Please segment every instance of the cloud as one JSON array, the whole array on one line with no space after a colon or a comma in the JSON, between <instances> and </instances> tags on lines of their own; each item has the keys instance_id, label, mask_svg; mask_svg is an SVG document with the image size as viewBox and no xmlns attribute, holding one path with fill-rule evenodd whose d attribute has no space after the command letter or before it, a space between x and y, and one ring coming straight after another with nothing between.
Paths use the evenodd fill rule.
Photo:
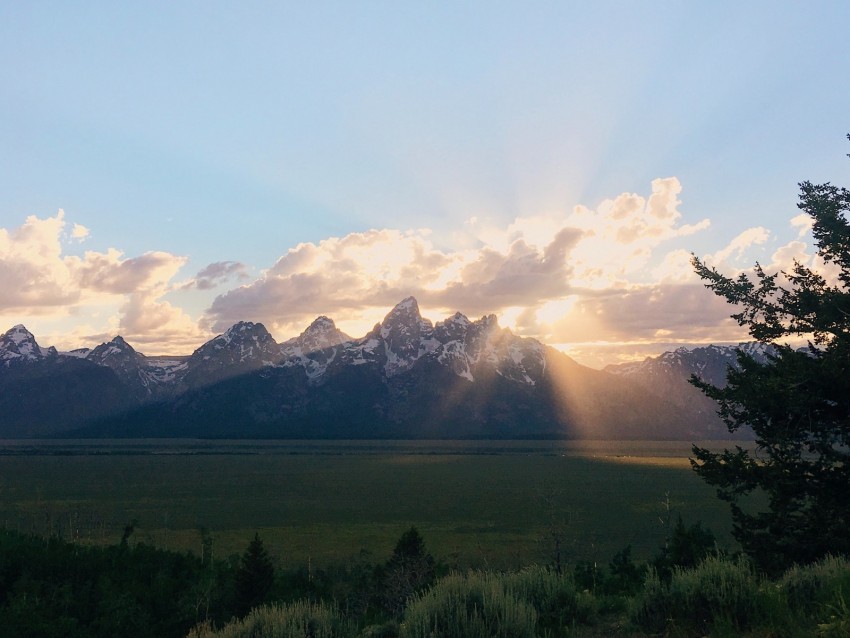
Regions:
<instances>
[{"instance_id":1,"label":"cloud","mask_svg":"<svg viewBox=\"0 0 850 638\"><path fill-rule=\"evenodd\" d=\"M811 216L806 213L801 213L790 220L791 226L797 228L798 232L798 237L803 237L812 229L814 220Z\"/></svg>"},{"instance_id":2,"label":"cloud","mask_svg":"<svg viewBox=\"0 0 850 638\"><path fill-rule=\"evenodd\" d=\"M194 278L180 285L181 289L211 290L233 279L243 281L248 279L248 269L246 265L239 262L231 261L222 261L210 264L199 271Z\"/></svg>"},{"instance_id":3,"label":"cloud","mask_svg":"<svg viewBox=\"0 0 850 638\"><path fill-rule=\"evenodd\" d=\"M60 209L54 218L40 219L34 216L27 217L23 225L11 231L0 227L0 310L16 310L40 313L46 308L74 304L80 297L81 291L74 284L67 266L61 257L62 251L60 235L64 225L64 212Z\"/></svg>"},{"instance_id":4,"label":"cloud","mask_svg":"<svg viewBox=\"0 0 850 638\"><path fill-rule=\"evenodd\" d=\"M550 341L558 343L573 342L598 342L671 340L671 335L675 335L677 340L699 342L709 339L736 340L747 336L729 316L733 310L725 301L705 289L701 282L689 283L663 283L639 286L592 295L585 295L577 301L568 314L547 326L541 326Z\"/></svg>"},{"instance_id":5,"label":"cloud","mask_svg":"<svg viewBox=\"0 0 850 638\"><path fill-rule=\"evenodd\" d=\"M372 229L294 246L252 280L248 266L236 261L218 261L204 266L192 278L174 282L189 258L157 250L126 257L120 249L89 250L81 255L66 255L62 237L68 243L90 238L89 230L76 223L68 234L63 211L45 220L30 216L17 230L0 229L0 318L79 315L71 334L90 337L117 332L149 353L188 353L212 335L242 320L262 321L280 341L301 331L317 315L328 314L349 334L361 336L396 303L408 295L416 295L424 314L436 320L458 310L473 318L493 312L518 333L586 353L605 344L631 344L632 353L671 344L745 340L747 333L728 317L734 310L704 287L691 268L692 236L710 227L708 218L688 223L680 199L683 187L675 177L652 180L648 194L622 193L591 207L583 205L516 217L508 223L494 221L481 212L441 239L427 229ZM701 256L704 261L732 275L751 270L753 249L772 247L770 269L788 269L795 259L813 266L817 260L800 237L776 248L770 244L777 239L764 227L747 228L720 249ZM199 322L185 308L211 298ZM800 216L790 221L793 228L809 228Z\"/></svg>"},{"instance_id":6,"label":"cloud","mask_svg":"<svg viewBox=\"0 0 850 638\"><path fill-rule=\"evenodd\" d=\"M135 347L142 347L148 354L167 353L189 353L212 335L200 328L197 323L181 309L160 298L157 292L137 292L129 295L120 309L120 320L117 331Z\"/></svg>"},{"instance_id":7,"label":"cloud","mask_svg":"<svg viewBox=\"0 0 850 638\"><path fill-rule=\"evenodd\" d=\"M371 230L293 247L257 279L216 297L205 316L213 330L223 330L239 320L251 319L281 331L296 332L318 314L332 314L339 323L357 323L362 331L385 314L387 308L409 294L416 296L424 310L439 312L461 311L473 316L517 308L532 308L565 299L579 289L607 290L614 286L633 285L652 276L647 267L656 257L656 250L666 242L696 233L710 225L707 219L691 225L680 224L680 183L676 178L654 179L648 198L631 192L602 202L595 210L581 205L564 214L518 217L503 228L479 216L471 218L454 235L454 246L438 247L427 230ZM677 253L662 266L669 271L678 266L690 272L690 264ZM516 321L530 321L530 314L517 311Z\"/></svg>"},{"instance_id":8,"label":"cloud","mask_svg":"<svg viewBox=\"0 0 850 638\"><path fill-rule=\"evenodd\" d=\"M739 259L744 256L745 250L752 246L766 243L770 237L770 232L765 227L753 227L744 231L734 238L726 247L715 253L704 257L707 264L719 267L725 264L731 259L735 258Z\"/></svg>"},{"instance_id":9,"label":"cloud","mask_svg":"<svg viewBox=\"0 0 850 638\"><path fill-rule=\"evenodd\" d=\"M166 285L187 262L187 258L177 256L164 252L149 252L134 258L123 259L120 251L110 248L105 254L87 250L83 258L71 256L64 259L74 280L82 289L118 295L131 293L141 290L147 290Z\"/></svg>"},{"instance_id":10,"label":"cloud","mask_svg":"<svg viewBox=\"0 0 850 638\"><path fill-rule=\"evenodd\" d=\"M87 228L81 224L74 224L74 226L71 230L71 239L75 239L78 241L82 241L88 237L92 232Z\"/></svg>"},{"instance_id":11,"label":"cloud","mask_svg":"<svg viewBox=\"0 0 850 638\"><path fill-rule=\"evenodd\" d=\"M90 234L85 227L75 223L69 235L62 235L67 224L64 211L59 210L55 216L42 219L35 216L27 217L23 225L13 230L0 228L0 317L16 317L16 323L27 317L57 318L78 315L99 315L103 326L118 327L142 342L148 340L166 346L169 339L176 339L178 334L188 335L197 340L205 334L182 311L161 300L168 291L171 280L186 262L188 258L161 251L147 252L137 257L125 258L120 250L109 248L104 252L86 251L83 256L64 255L63 236L74 242L84 239Z\"/></svg>"}]
</instances>

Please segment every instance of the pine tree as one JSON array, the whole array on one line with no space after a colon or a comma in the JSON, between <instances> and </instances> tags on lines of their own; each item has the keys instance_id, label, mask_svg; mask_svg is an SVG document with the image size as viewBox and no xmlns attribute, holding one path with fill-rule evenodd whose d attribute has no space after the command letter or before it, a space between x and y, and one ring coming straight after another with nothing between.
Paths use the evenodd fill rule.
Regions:
<instances>
[{"instance_id":1,"label":"pine tree","mask_svg":"<svg viewBox=\"0 0 850 638\"><path fill-rule=\"evenodd\" d=\"M797 262L790 271L768 274L756 263L753 276L726 277L694 257L694 267L708 288L742 310L732 315L757 341L778 347L767 363L759 363L743 352L738 353L739 369L729 369L726 387L718 388L694 378L691 382L719 404L719 413L732 433L747 424L754 430L756 449L754 453L739 447L716 454L694 445L692 465L700 477L717 488L719 497L730 503L736 538L760 568L775 573L794 563L807 563L829 554L850 554L850 342L850 225L846 216L850 208L850 191L828 184L802 183L799 207L813 219L812 232L823 267L816 270ZM799 351L777 341L789 337L807 338L809 346Z\"/></svg>"},{"instance_id":2,"label":"pine tree","mask_svg":"<svg viewBox=\"0 0 850 638\"><path fill-rule=\"evenodd\" d=\"M236 612L243 617L248 611L264 602L273 584L274 578L274 567L257 532L242 557L240 566L235 575L236 583Z\"/></svg>"},{"instance_id":3,"label":"pine tree","mask_svg":"<svg viewBox=\"0 0 850 638\"><path fill-rule=\"evenodd\" d=\"M433 556L426 551L424 540L416 527L412 527L403 533L396 545L392 556L384 568L382 581L383 591L383 600L385 608L393 614L400 616L410 596L433 583L435 575L435 562Z\"/></svg>"}]
</instances>

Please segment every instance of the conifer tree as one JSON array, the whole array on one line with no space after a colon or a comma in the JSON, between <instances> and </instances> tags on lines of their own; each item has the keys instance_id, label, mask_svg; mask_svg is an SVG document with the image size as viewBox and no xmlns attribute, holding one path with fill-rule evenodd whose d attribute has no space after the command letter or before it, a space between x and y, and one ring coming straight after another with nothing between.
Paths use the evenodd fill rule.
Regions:
<instances>
[{"instance_id":1,"label":"conifer tree","mask_svg":"<svg viewBox=\"0 0 850 638\"><path fill-rule=\"evenodd\" d=\"M719 497L730 503L734 526L732 532L759 567L775 573L794 563L807 563L829 554L850 554L850 342L850 190L831 185L802 182L798 207L812 218L812 233L817 249L817 268L797 262L789 272L767 273L757 262L753 275L742 274L731 279L694 257L693 265L707 287L741 310L732 316L758 341L778 347L765 364L742 352L738 353L739 369L729 369L726 387L718 388L694 378L691 382L719 404L719 413L731 432L750 425L755 435L755 452L739 447L716 454L694 445L692 467L708 483L717 487ZM781 340L794 337L808 340L808 347L796 349Z\"/></svg>"},{"instance_id":2,"label":"conifer tree","mask_svg":"<svg viewBox=\"0 0 850 638\"><path fill-rule=\"evenodd\" d=\"M433 556L426 551L424 540L416 527L412 527L399 538L392 556L385 566L382 580L384 605L386 609L395 615L400 616L404 609L407 601L412 595L433 583L435 575L435 562Z\"/></svg>"},{"instance_id":3,"label":"conifer tree","mask_svg":"<svg viewBox=\"0 0 850 638\"><path fill-rule=\"evenodd\" d=\"M239 616L244 616L248 611L264 602L273 584L274 578L274 566L257 533L256 533L242 557L240 566L235 575L236 583L236 609Z\"/></svg>"}]
</instances>

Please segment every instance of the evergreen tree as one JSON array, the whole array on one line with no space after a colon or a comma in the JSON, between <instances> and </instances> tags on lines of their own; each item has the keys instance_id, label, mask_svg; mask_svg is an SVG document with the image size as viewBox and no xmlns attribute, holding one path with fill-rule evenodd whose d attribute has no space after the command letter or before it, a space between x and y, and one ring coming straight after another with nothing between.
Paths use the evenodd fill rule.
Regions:
<instances>
[{"instance_id":1,"label":"evergreen tree","mask_svg":"<svg viewBox=\"0 0 850 638\"><path fill-rule=\"evenodd\" d=\"M435 562L433 556L426 551L424 540L416 527L411 527L408 531L404 532L396 544L393 554L384 569L382 581L385 608L393 614L399 616L403 611L409 597L433 583L435 575Z\"/></svg>"},{"instance_id":2,"label":"evergreen tree","mask_svg":"<svg viewBox=\"0 0 850 638\"><path fill-rule=\"evenodd\" d=\"M850 342L850 225L846 216L850 208L850 191L828 184L802 183L799 207L813 219L812 233L817 247L818 270L797 262L790 272L768 274L756 263L753 276L726 277L694 257L693 265L707 287L742 310L732 316L759 342L777 345L777 353L762 365L743 352L738 353L739 370L730 369L726 387L718 388L694 378L691 382L719 403L719 412L731 433L748 424L755 434L755 454L739 447L716 454L694 445L692 464L699 476L718 489L718 496L730 503L734 524L733 533L759 567L775 573L793 563L807 563L829 554L850 554ZM808 338L809 346L801 351L775 342L786 337ZM766 510L755 506L766 502Z\"/></svg>"},{"instance_id":3,"label":"evergreen tree","mask_svg":"<svg viewBox=\"0 0 850 638\"><path fill-rule=\"evenodd\" d=\"M716 547L716 541L713 533L698 522L687 528L680 515L666 543L659 554L653 559L652 564L663 579L669 579L674 567L687 568L693 568L700 564Z\"/></svg>"},{"instance_id":4,"label":"evergreen tree","mask_svg":"<svg viewBox=\"0 0 850 638\"><path fill-rule=\"evenodd\" d=\"M274 579L274 567L257 533L242 556L240 566L236 573L236 598L235 603L237 612L240 616L244 616L253 608L263 603L272 587Z\"/></svg>"}]
</instances>

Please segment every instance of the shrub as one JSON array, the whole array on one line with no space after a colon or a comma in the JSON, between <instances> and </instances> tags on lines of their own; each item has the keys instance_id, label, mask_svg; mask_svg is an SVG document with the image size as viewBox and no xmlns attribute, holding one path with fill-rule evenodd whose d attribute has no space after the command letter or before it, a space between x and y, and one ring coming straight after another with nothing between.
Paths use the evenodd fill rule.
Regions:
<instances>
[{"instance_id":1,"label":"shrub","mask_svg":"<svg viewBox=\"0 0 850 638\"><path fill-rule=\"evenodd\" d=\"M188 638L303 638L308 635L314 638L349 638L355 635L355 627L334 608L322 603L313 603L305 601L299 601L292 604L263 606L253 609L243 620L235 620L216 631L207 623L195 627L189 634Z\"/></svg>"},{"instance_id":2,"label":"shrub","mask_svg":"<svg viewBox=\"0 0 850 638\"><path fill-rule=\"evenodd\" d=\"M444 638L532 638L536 635L537 614L533 607L507 588L502 576L478 572L472 572L467 575L450 575L440 580L426 593L416 596L409 602L405 612L400 634L404 638L430 638L435 635Z\"/></svg>"},{"instance_id":3,"label":"shrub","mask_svg":"<svg viewBox=\"0 0 850 638\"><path fill-rule=\"evenodd\" d=\"M808 614L814 613L824 605L837 605L842 598L850 600L850 563L844 558L829 556L815 563L804 566L794 566L787 571L779 582L779 588L783 593L790 609Z\"/></svg>"},{"instance_id":4,"label":"shrub","mask_svg":"<svg viewBox=\"0 0 850 638\"><path fill-rule=\"evenodd\" d=\"M536 566L503 576L504 586L519 599L531 605L538 614L540 631L554 630L577 623L588 624L596 614L595 600L592 594L578 590L573 578L567 575L557 573L550 568Z\"/></svg>"},{"instance_id":5,"label":"shrub","mask_svg":"<svg viewBox=\"0 0 850 638\"><path fill-rule=\"evenodd\" d=\"M663 631L677 628L705 632L715 627L731 631L744 631L756 626L762 617L763 604L758 580L750 565L745 560L733 561L714 557L710 557L693 569L674 568L668 585L663 584L655 570L650 570L646 579L643 592L636 597L632 613L632 620L642 628L653 631Z\"/></svg>"}]
</instances>

